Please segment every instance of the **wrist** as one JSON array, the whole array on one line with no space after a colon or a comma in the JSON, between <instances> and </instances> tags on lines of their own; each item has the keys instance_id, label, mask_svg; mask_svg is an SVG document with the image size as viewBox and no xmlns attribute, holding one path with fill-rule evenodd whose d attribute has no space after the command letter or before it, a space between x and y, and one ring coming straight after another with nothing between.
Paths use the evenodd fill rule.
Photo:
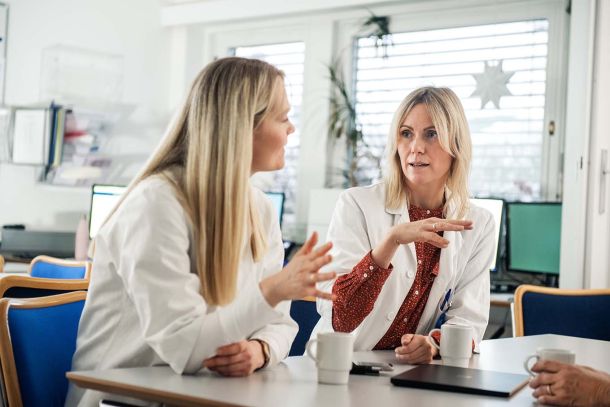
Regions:
<instances>
[{"instance_id":1,"label":"wrist","mask_svg":"<svg viewBox=\"0 0 610 407\"><path fill-rule=\"evenodd\" d=\"M249 341L255 343L259 346L261 359L256 368L255 371L265 368L269 364L270 358L270 351L269 346L267 342L263 340L254 338Z\"/></svg>"}]
</instances>

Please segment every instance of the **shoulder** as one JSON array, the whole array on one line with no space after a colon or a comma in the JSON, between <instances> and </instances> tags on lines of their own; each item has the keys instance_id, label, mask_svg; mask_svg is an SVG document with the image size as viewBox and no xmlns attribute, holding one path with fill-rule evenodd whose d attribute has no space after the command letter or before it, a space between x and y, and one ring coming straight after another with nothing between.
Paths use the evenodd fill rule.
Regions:
<instances>
[{"instance_id":1,"label":"shoulder","mask_svg":"<svg viewBox=\"0 0 610 407\"><path fill-rule=\"evenodd\" d=\"M385 199L385 185L382 181L368 186L350 188L344 191L340 196L340 200L353 202L361 206L368 206L372 205L376 206L380 205L384 205Z\"/></svg>"},{"instance_id":2,"label":"shoulder","mask_svg":"<svg viewBox=\"0 0 610 407\"><path fill-rule=\"evenodd\" d=\"M125 207L129 207L136 209L162 213L167 210L176 209L183 209L178 199L175 188L168 180L161 176L155 175L147 178L138 183L129 194L123 203Z\"/></svg>"}]
</instances>

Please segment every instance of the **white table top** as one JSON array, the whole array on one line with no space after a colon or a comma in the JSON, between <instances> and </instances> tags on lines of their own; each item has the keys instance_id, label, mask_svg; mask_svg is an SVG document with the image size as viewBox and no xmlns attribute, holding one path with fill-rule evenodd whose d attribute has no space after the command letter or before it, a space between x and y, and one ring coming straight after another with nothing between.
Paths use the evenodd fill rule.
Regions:
<instances>
[{"instance_id":1,"label":"white table top","mask_svg":"<svg viewBox=\"0 0 610 407\"><path fill-rule=\"evenodd\" d=\"M449 402L451 407L467 406L526 405L535 404L530 389L526 387L510 399L399 387L390 384L390 376L414 367L409 365L397 365L392 351L355 352L354 360L373 361L390 361L395 364L395 371L378 377L351 375L349 385L332 385L318 384L314 362L306 357L292 357L275 367L258 372L246 378L224 378L206 371L194 376L179 376L166 366L69 373L70 379L84 387L93 388L117 394L180 405L232 405L265 406L281 405L311 407L316 406L334 406L438 405ZM577 363L610 372L610 342L553 335L520 337L484 341L481 345L481 354L472 357L470 367L482 369L524 374L523 360L539 347L560 347L575 351Z\"/></svg>"}]
</instances>

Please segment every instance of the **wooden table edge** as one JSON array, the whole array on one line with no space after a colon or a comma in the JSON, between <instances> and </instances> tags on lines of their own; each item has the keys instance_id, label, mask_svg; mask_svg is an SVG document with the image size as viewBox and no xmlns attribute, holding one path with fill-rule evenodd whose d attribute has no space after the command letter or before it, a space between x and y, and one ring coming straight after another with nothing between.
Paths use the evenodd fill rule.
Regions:
<instances>
[{"instance_id":1,"label":"wooden table edge","mask_svg":"<svg viewBox=\"0 0 610 407\"><path fill-rule=\"evenodd\" d=\"M203 406L216 407L242 407L244 406L213 400L203 400L199 398L179 394L167 391L156 390L140 386L120 383L113 381L89 377L80 375L79 372L67 372L66 377L77 386L86 389L95 390L148 401L165 403L169 405L195 407Z\"/></svg>"}]
</instances>

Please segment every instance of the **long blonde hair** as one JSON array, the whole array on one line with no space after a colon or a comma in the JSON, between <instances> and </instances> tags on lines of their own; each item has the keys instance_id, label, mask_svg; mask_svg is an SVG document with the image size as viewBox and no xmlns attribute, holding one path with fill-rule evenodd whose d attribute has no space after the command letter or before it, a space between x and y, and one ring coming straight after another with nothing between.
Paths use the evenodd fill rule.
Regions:
<instances>
[{"instance_id":1,"label":"long blonde hair","mask_svg":"<svg viewBox=\"0 0 610 407\"><path fill-rule=\"evenodd\" d=\"M267 250L267 244L257 211L254 206L249 182L253 150L253 132L271 110L276 89L283 84L283 73L268 63L259 60L230 57L216 60L205 67L193 82L188 96L173 124L142 171L131 183L123 198L143 179L158 174L163 176L174 185L179 200L192 222L196 268L201 282L201 294L209 305L223 305L231 302L235 297L238 271L243 245L248 239L254 261L259 261Z\"/></svg>"},{"instance_id":2,"label":"long blonde hair","mask_svg":"<svg viewBox=\"0 0 610 407\"><path fill-rule=\"evenodd\" d=\"M444 212L445 216L450 217L463 218L467 213L469 206L468 180L472 151L472 146L469 128L461 102L455 93L450 88L436 87L423 87L415 90L405 97L393 117L388 138L388 144L387 169L384 178L386 186L386 207L394 209L399 208L404 202L408 203L408 195L407 186L397 149L400 126L415 106L419 104L425 105L438 134L440 146L453 158L446 184ZM455 208L453 213L448 213L450 207Z\"/></svg>"}]
</instances>

